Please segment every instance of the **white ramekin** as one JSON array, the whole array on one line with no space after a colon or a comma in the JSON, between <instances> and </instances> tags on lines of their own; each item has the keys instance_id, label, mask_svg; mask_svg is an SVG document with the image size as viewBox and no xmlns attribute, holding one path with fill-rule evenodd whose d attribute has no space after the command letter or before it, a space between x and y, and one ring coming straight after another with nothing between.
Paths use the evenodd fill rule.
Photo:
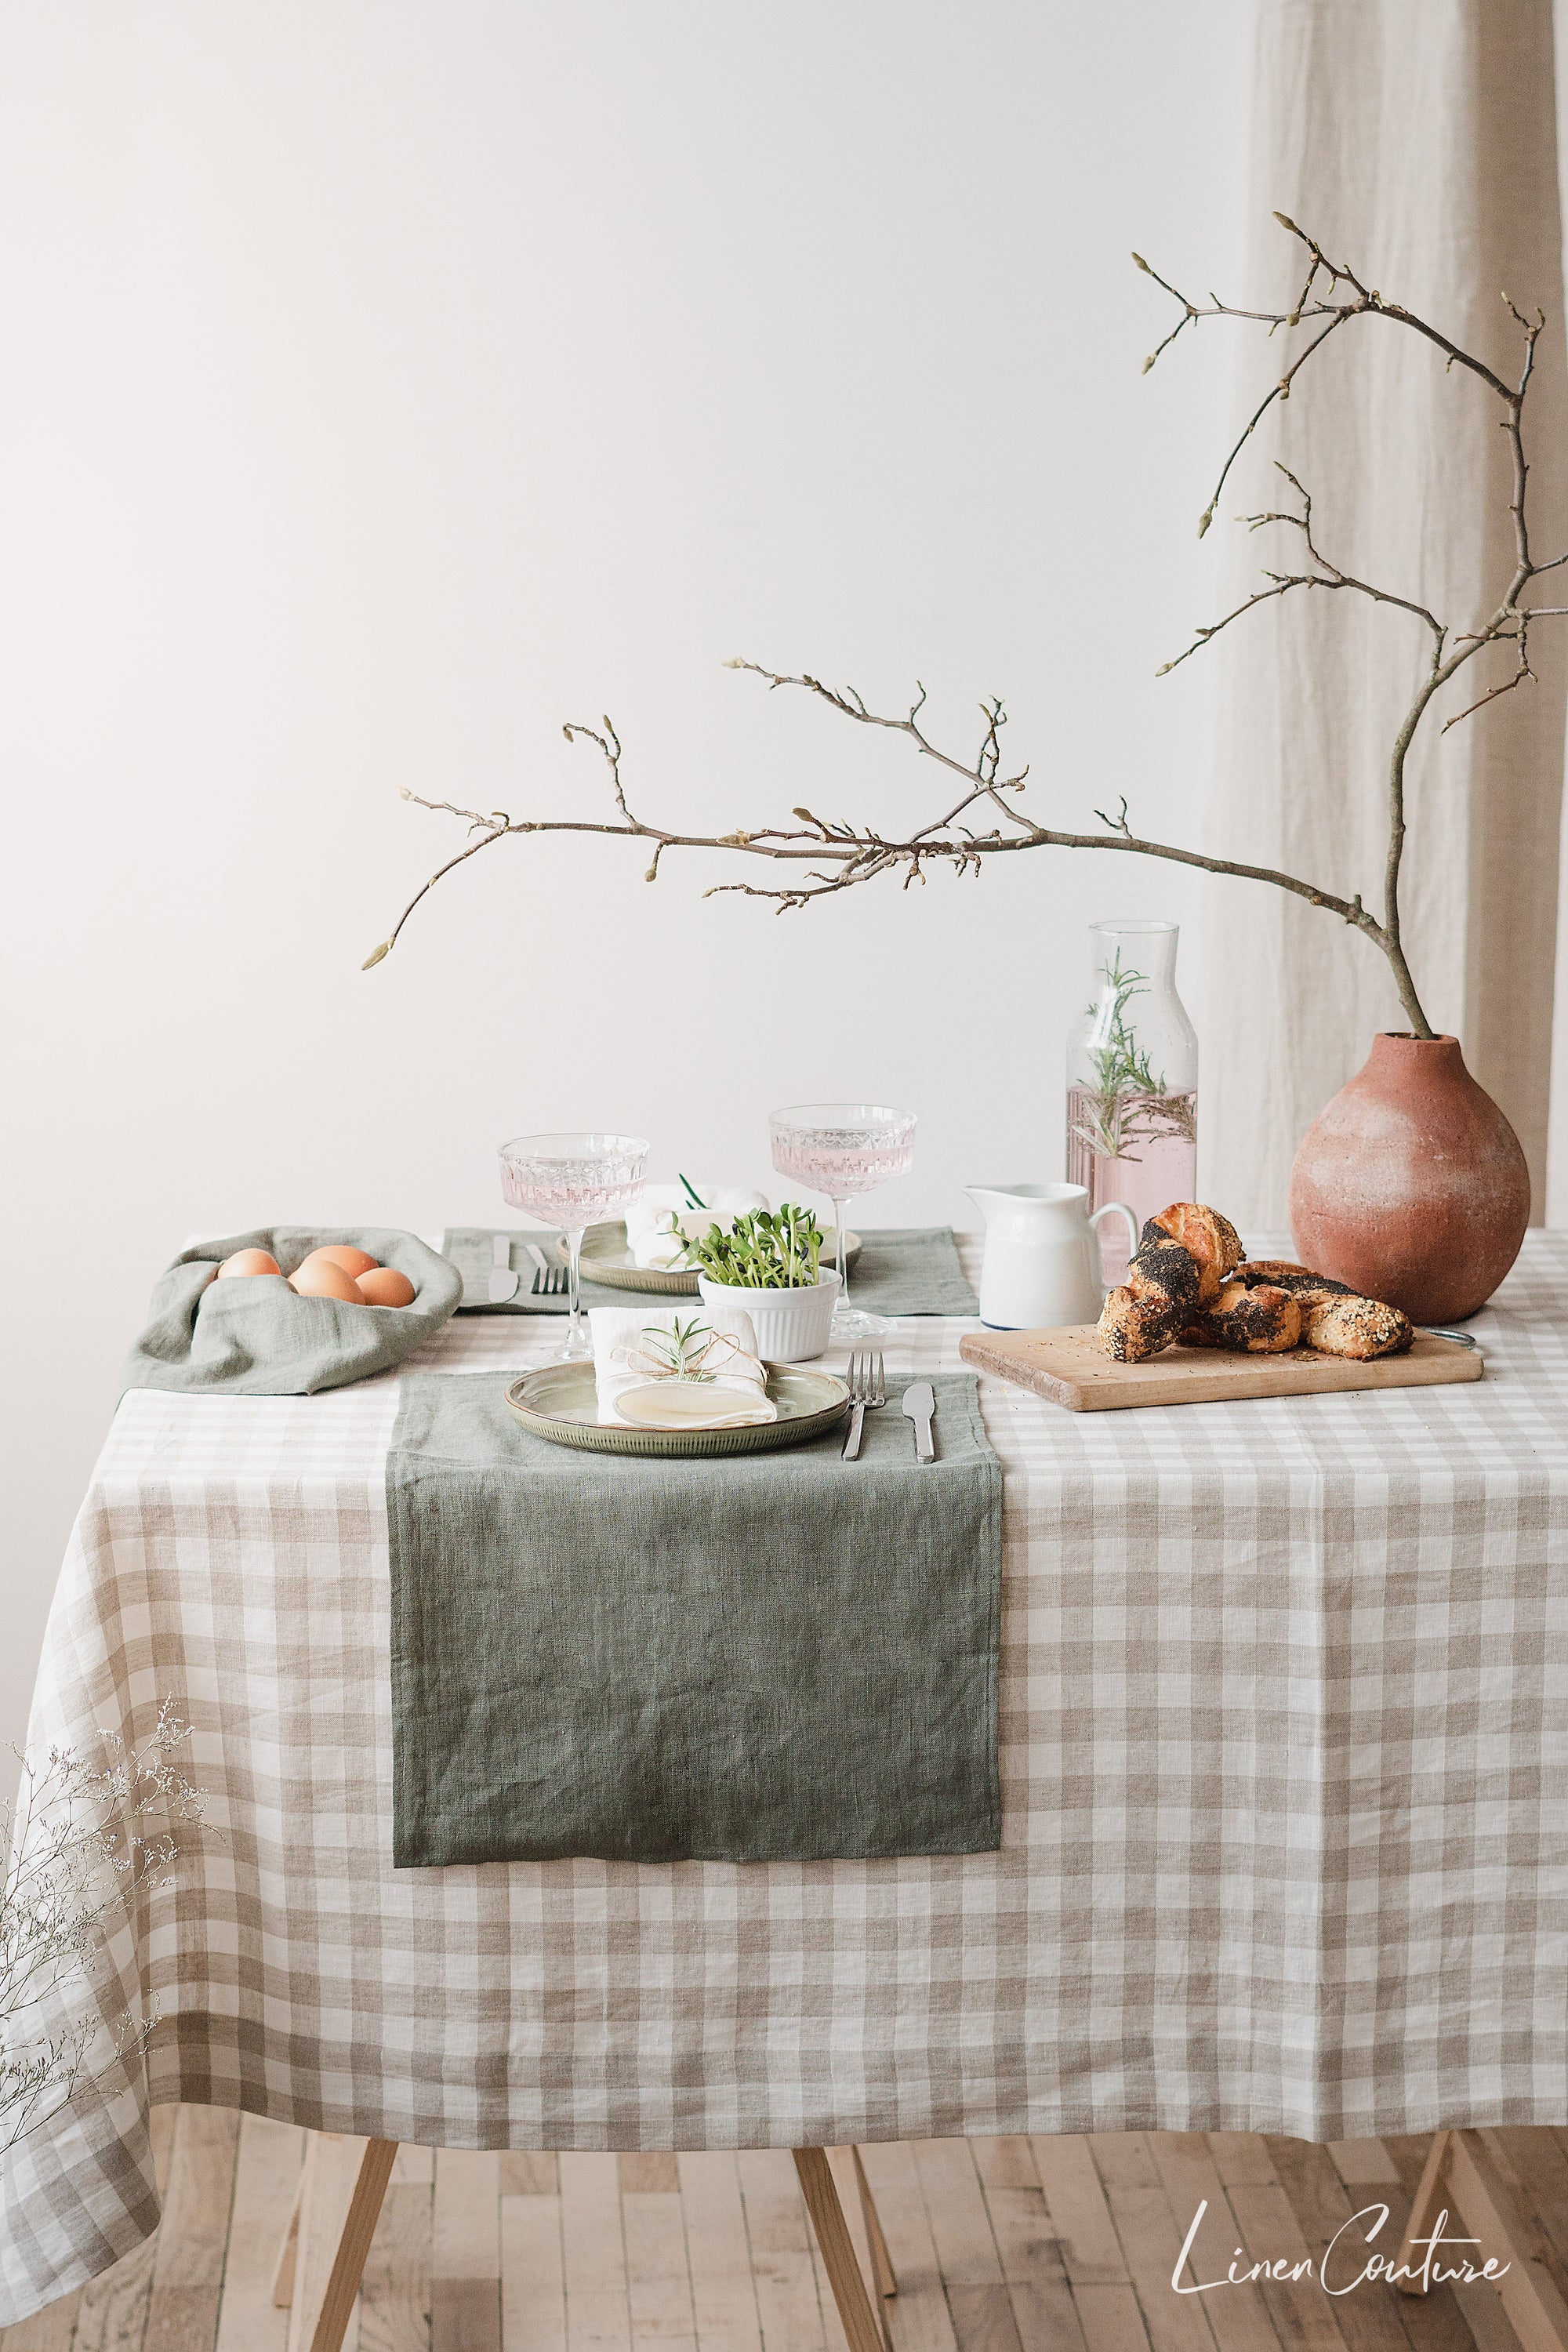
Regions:
<instances>
[{"instance_id":1,"label":"white ramekin","mask_svg":"<svg viewBox=\"0 0 1568 2352\"><path fill-rule=\"evenodd\" d=\"M759 1353L765 1361L797 1362L819 1356L828 1349L839 1280L837 1270L822 1269L817 1284L809 1287L777 1289L724 1286L699 1274L699 1295L707 1305L741 1307L752 1318Z\"/></svg>"}]
</instances>

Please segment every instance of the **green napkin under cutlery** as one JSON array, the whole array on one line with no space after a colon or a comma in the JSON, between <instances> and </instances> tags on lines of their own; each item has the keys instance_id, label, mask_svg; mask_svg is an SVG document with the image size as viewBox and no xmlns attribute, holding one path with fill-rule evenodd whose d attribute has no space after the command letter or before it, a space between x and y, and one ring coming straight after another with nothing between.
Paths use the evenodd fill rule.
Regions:
<instances>
[{"instance_id":1,"label":"green napkin under cutlery","mask_svg":"<svg viewBox=\"0 0 1568 2352\"><path fill-rule=\"evenodd\" d=\"M851 1304L879 1315L975 1316L979 1303L960 1265L952 1227L863 1231L861 1251L849 1277ZM463 1276L459 1313L553 1314L567 1312L566 1294L541 1296L531 1289L535 1269L525 1244L531 1243L552 1258L563 1238L543 1229L510 1232L510 1265L520 1276L515 1295L504 1304L490 1299L490 1277L496 1267L492 1244L497 1228L452 1228L444 1233L441 1250ZM626 1306L628 1294L622 1288L589 1280L585 1273L582 1284L583 1307Z\"/></svg>"},{"instance_id":2,"label":"green napkin under cutlery","mask_svg":"<svg viewBox=\"0 0 1568 2352\"><path fill-rule=\"evenodd\" d=\"M441 1252L461 1276L462 1291L458 1311L466 1314L565 1314L570 1301L564 1287L559 1293L541 1294L531 1289L537 1269L527 1247L531 1243L551 1264L564 1263L564 1237L547 1229L453 1228L442 1234ZM510 1266L518 1276L517 1288L510 1299L500 1303L490 1296L490 1278L498 1266L493 1244L498 1231L507 1239ZM627 1292L591 1282L584 1276L580 1286L583 1307L627 1305Z\"/></svg>"}]
</instances>

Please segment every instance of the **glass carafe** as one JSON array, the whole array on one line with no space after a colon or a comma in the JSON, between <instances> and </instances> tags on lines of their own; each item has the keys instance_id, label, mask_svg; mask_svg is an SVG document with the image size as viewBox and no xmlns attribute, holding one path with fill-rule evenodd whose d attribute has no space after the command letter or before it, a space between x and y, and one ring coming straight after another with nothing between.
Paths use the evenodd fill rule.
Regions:
<instances>
[{"instance_id":1,"label":"glass carafe","mask_svg":"<svg viewBox=\"0 0 1568 2352\"><path fill-rule=\"evenodd\" d=\"M1067 1063L1067 1180L1088 1187L1091 1212L1113 1199L1126 1202L1142 1223L1169 1204L1194 1197L1198 1054L1196 1035L1174 985L1178 925L1157 919L1112 919L1090 926L1091 993L1086 1009L1069 1031ZM1101 1229L1101 1269L1108 1285L1124 1280L1128 1256L1126 1231L1121 1220L1107 1220Z\"/></svg>"}]
</instances>

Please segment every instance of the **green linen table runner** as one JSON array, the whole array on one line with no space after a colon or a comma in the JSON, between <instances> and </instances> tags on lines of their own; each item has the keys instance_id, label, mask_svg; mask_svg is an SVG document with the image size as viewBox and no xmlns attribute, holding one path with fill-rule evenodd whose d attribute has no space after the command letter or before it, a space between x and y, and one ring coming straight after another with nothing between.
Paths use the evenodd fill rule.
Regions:
<instances>
[{"instance_id":1,"label":"green linen table runner","mask_svg":"<svg viewBox=\"0 0 1568 2352\"><path fill-rule=\"evenodd\" d=\"M880 1315L977 1315L979 1303L960 1265L952 1227L864 1230L862 1250L848 1276L852 1304ZM564 1313L569 1303L565 1296L536 1297L528 1291L534 1269L523 1245L530 1239L550 1255L555 1236L540 1229L510 1229L510 1262L521 1277L514 1299L494 1307L488 1298L494 1232L508 1228L453 1228L443 1234L442 1252L457 1266L464 1281L460 1312L518 1313ZM626 1306L629 1294L584 1276L582 1286L583 1306Z\"/></svg>"},{"instance_id":2,"label":"green linen table runner","mask_svg":"<svg viewBox=\"0 0 1568 2352\"><path fill-rule=\"evenodd\" d=\"M921 1468L896 1401L867 1417L862 1461L841 1461L842 1433L797 1449L729 1457L659 1459L593 1454L555 1447L521 1429L503 1401L507 1375L405 1375L385 1475L391 1551L395 1864L399 1867L587 1856L643 1862L802 1860L990 1852L1000 1840L996 1704L1001 1564L1001 1469L984 1432L972 1376L936 1377L939 1462Z\"/></svg>"}]
</instances>

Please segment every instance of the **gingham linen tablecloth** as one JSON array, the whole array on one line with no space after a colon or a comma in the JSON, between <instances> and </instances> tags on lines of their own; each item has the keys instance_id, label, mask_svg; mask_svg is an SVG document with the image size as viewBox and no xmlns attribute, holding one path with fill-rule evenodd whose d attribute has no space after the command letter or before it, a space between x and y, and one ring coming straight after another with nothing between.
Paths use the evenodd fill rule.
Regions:
<instances>
[{"instance_id":1,"label":"gingham linen tablecloth","mask_svg":"<svg viewBox=\"0 0 1568 2352\"><path fill-rule=\"evenodd\" d=\"M396 1407L396 1374L312 1399L124 1398L82 1508L49 1622L31 1738L85 1745L100 1724L144 1737L165 1695L196 1725L189 1769L210 1792L213 1830L114 1948L122 1998L155 2000L164 2015L140 2082L113 2104L82 2102L0 2160L1 2322L105 2267L156 2225L146 2106L175 2099L235 2105L308 2126L450 2146L605 2149L832 2143L926 2135L1171 2128L1267 2130L1319 2140L1464 2125L1568 2120L1568 1238L1534 1234L1496 1305L1475 1322L1489 1367L1480 1385L1075 1416L994 1381L982 1383L984 1420L1005 1470L1001 1852L962 1858L785 1865L552 1864L393 1872L384 1454ZM525 1364L554 1338L517 1318L451 1324L408 1368L461 1370ZM962 1321L906 1320L888 1347L889 1381L957 1364Z\"/></svg>"}]
</instances>

